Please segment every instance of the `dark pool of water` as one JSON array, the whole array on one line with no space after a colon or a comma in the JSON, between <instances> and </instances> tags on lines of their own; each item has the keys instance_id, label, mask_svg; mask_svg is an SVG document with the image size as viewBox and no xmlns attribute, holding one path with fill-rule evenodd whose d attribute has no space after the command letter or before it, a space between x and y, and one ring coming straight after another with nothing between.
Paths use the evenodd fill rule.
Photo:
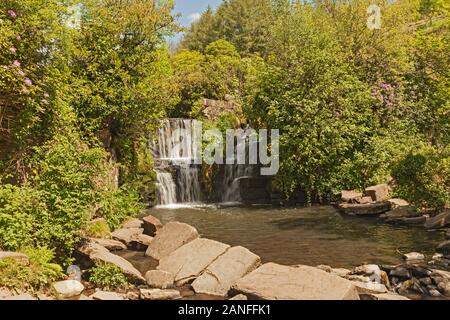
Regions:
<instances>
[{"instance_id":1,"label":"dark pool of water","mask_svg":"<svg viewBox=\"0 0 450 320\"><path fill-rule=\"evenodd\" d=\"M264 262L273 262L289 265L301 264L312 265L326 264L336 267L353 267L363 263L394 264L401 261L401 254L413 251L421 252L429 256L433 254L437 245L444 240L444 234L437 232L433 232L417 227L405 227L386 224L375 218L350 217L341 215L332 207L313 207L309 208L196 208L168 209L150 209L149 213L160 218L163 223L174 221L184 222L195 226L203 238L208 238L226 243L233 246L240 245L246 247L261 257Z\"/></svg>"}]
</instances>

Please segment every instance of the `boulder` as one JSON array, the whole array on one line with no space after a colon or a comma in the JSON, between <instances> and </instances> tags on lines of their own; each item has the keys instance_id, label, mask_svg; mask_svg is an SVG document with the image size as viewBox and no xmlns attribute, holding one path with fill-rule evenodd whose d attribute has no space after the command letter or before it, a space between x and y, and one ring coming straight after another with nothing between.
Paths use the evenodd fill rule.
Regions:
<instances>
[{"instance_id":1,"label":"boulder","mask_svg":"<svg viewBox=\"0 0 450 320\"><path fill-rule=\"evenodd\" d=\"M37 298L28 293L23 293L25 294L21 294L7 297L2 300L5 300L37 300Z\"/></svg>"},{"instance_id":2,"label":"boulder","mask_svg":"<svg viewBox=\"0 0 450 320\"><path fill-rule=\"evenodd\" d=\"M369 281L373 281L379 284L383 283L382 282L382 272L379 266L374 264L366 264L368 265L364 265L357 267L353 270L353 274L357 274L362 275L369 277Z\"/></svg>"},{"instance_id":3,"label":"boulder","mask_svg":"<svg viewBox=\"0 0 450 320\"><path fill-rule=\"evenodd\" d=\"M196 293L200 293L218 296L226 296L228 291L236 281L255 269L259 266L261 262L260 257L251 252L247 249L239 246L228 249L225 253L220 256L212 263L206 269L191 285Z\"/></svg>"},{"instance_id":4,"label":"boulder","mask_svg":"<svg viewBox=\"0 0 450 320\"><path fill-rule=\"evenodd\" d=\"M111 251L125 250L127 247L126 245L119 241L111 239L105 239L89 238L89 241L96 243L102 246Z\"/></svg>"},{"instance_id":5,"label":"boulder","mask_svg":"<svg viewBox=\"0 0 450 320\"><path fill-rule=\"evenodd\" d=\"M368 204L373 203L373 201L371 197L366 196L364 197L363 197L358 200L357 199L357 203L362 204Z\"/></svg>"},{"instance_id":6,"label":"boulder","mask_svg":"<svg viewBox=\"0 0 450 320\"><path fill-rule=\"evenodd\" d=\"M443 253L445 255L449 255L450 253L450 240L448 240L440 244L439 245L436 250L439 252Z\"/></svg>"},{"instance_id":7,"label":"boulder","mask_svg":"<svg viewBox=\"0 0 450 320\"><path fill-rule=\"evenodd\" d=\"M388 221L394 221L405 218L414 218L419 216L419 214L417 211L415 206L405 206L401 207L398 207L391 210L380 216L380 218L386 219Z\"/></svg>"},{"instance_id":8,"label":"boulder","mask_svg":"<svg viewBox=\"0 0 450 320\"><path fill-rule=\"evenodd\" d=\"M405 200L397 198L393 198L388 200L391 204L393 208L397 208L407 206L409 206L409 203Z\"/></svg>"},{"instance_id":9,"label":"boulder","mask_svg":"<svg viewBox=\"0 0 450 320\"><path fill-rule=\"evenodd\" d=\"M450 226L450 209L446 209L445 211L438 215L434 217L429 219L425 224L426 229L434 229L443 228L447 226Z\"/></svg>"},{"instance_id":10,"label":"boulder","mask_svg":"<svg viewBox=\"0 0 450 320\"><path fill-rule=\"evenodd\" d=\"M390 202L386 201L384 202L368 204L340 204L339 207L340 211L348 215L376 215L384 213L390 210L391 206Z\"/></svg>"},{"instance_id":11,"label":"boulder","mask_svg":"<svg viewBox=\"0 0 450 320\"><path fill-rule=\"evenodd\" d=\"M358 292L355 286L352 282L314 267L304 266L292 267L280 265L273 263L267 263L237 281L230 291L230 296L234 293L242 293L251 298L267 300L359 300Z\"/></svg>"},{"instance_id":12,"label":"boulder","mask_svg":"<svg viewBox=\"0 0 450 320\"><path fill-rule=\"evenodd\" d=\"M167 289L168 290L154 289L140 289L140 298L144 300L170 300L181 299L181 296L179 291L175 290Z\"/></svg>"},{"instance_id":13,"label":"boulder","mask_svg":"<svg viewBox=\"0 0 450 320\"><path fill-rule=\"evenodd\" d=\"M146 280L148 285L153 288L166 289L174 285L174 275L171 273L166 271L160 270L150 270L145 274L145 278Z\"/></svg>"},{"instance_id":14,"label":"boulder","mask_svg":"<svg viewBox=\"0 0 450 320\"><path fill-rule=\"evenodd\" d=\"M29 259L28 256L22 253L13 252L5 251L0 251L0 260L5 259L13 259L26 265L30 264L29 263Z\"/></svg>"},{"instance_id":15,"label":"boulder","mask_svg":"<svg viewBox=\"0 0 450 320\"><path fill-rule=\"evenodd\" d=\"M140 251L146 251L153 239L154 238L145 234L139 234L138 236L132 239L129 246L135 250Z\"/></svg>"},{"instance_id":16,"label":"boulder","mask_svg":"<svg viewBox=\"0 0 450 320\"><path fill-rule=\"evenodd\" d=\"M373 201L377 202L381 202L387 200L389 196L389 186L386 184L381 184L379 185L373 186L366 188L364 192L364 196L368 196L372 198Z\"/></svg>"},{"instance_id":17,"label":"boulder","mask_svg":"<svg viewBox=\"0 0 450 320\"><path fill-rule=\"evenodd\" d=\"M363 283L365 282L354 281L353 283L356 287L360 295L363 294L379 294L388 292L388 291L385 285L378 283L373 282L369 282Z\"/></svg>"},{"instance_id":18,"label":"boulder","mask_svg":"<svg viewBox=\"0 0 450 320\"><path fill-rule=\"evenodd\" d=\"M143 221L139 219L135 218L133 218L128 220L124 223L123 224L123 228L141 228L143 224Z\"/></svg>"},{"instance_id":19,"label":"boulder","mask_svg":"<svg viewBox=\"0 0 450 320\"><path fill-rule=\"evenodd\" d=\"M0 287L0 299L5 299L3 298L11 297L13 294L10 289L9 289L5 287Z\"/></svg>"},{"instance_id":20,"label":"boulder","mask_svg":"<svg viewBox=\"0 0 450 320\"><path fill-rule=\"evenodd\" d=\"M148 215L142 219L143 221L144 234L151 236L155 236L156 232L162 228L163 228L163 226L160 220L157 218L151 215Z\"/></svg>"},{"instance_id":21,"label":"boulder","mask_svg":"<svg viewBox=\"0 0 450 320\"><path fill-rule=\"evenodd\" d=\"M216 258L224 253L230 246L213 240L198 238L177 249L169 255L161 259L157 269L170 272L170 273L174 274L176 285L179 286L185 284L198 277L200 273L208 267Z\"/></svg>"},{"instance_id":22,"label":"boulder","mask_svg":"<svg viewBox=\"0 0 450 320\"><path fill-rule=\"evenodd\" d=\"M196 229L188 224L176 222L170 222L165 225L162 229L160 229L149 246L146 252L146 255L158 260L169 255L180 247L198 238L199 235Z\"/></svg>"},{"instance_id":23,"label":"boulder","mask_svg":"<svg viewBox=\"0 0 450 320\"><path fill-rule=\"evenodd\" d=\"M104 247L96 243L88 242L78 249L80 253L81 253L88 257L91 261L95 262L102 261L100 262L110 263L118 266L127 277L134 281L141 282L145 281L141 274L130 262L119 256L113 254L108 250Z\"/></svg>"},{"instance_id":24,"label":"boulder","mask_svg":"<svg viewBox=\"0 0 450 320\"><path fill-rule=\"evenodd\" d=\"M390 293L374 294L369 294L368 297L369 299L367 300L388 300L392 301L403 300L410 300L410 299L404 296L388 292Z\"/></svg>"},{"instance_id":25,"label":"boulder","mask_svg":"<svg viewBox=\"0 0 450 320\"><path fill-rule=\"evenodd\" d=\"M144 229L142 228L123 228L121 229L115 230L115 231L111 233L112 238L116 240L120 241L127 245L128 245L141 234L143 233Z\"/></svg>"},{"instance_id":26,"label":"boulder","mask_svg":"<svg viewBox=\"0 0 450 320\"><path fill-rule=\"evenodd\" d=\"M53 284L53 288L56 294L56 297L61 300L70 299L72 299L79 296L85 288L84 287L79 281L73 280L66 280L62 281L56 282Z\"/></svg>"},{"instance_id":27,"label":"boulder","mask_svg":"<svg viewBox=\"0 0 450 320\"><path fill-rule=\"evenodd\" d=\"M443 281L438 284L438 290L445 296L450 297L450 282L448 281Z\"/></svg>"},{"instance_id":28,"label":"boulder","mask_svg":"<svg viewBox=\"0 0 450 320\"><path fill-rule=\"evenodd\" d=\"M363 196L364 195L360 192L352 191L347 191L345 190L341 192L341 200L342 202L351 203L358 203L358 202Z\"/></svg>"},{"instance_id":29,"label":"boulder","mask_svg":"<svg viewBox=\"0 0 450 320\"><path fill-rule=\"evenodd\" d=\"M94 300L103 300L107 301L120 300L124 300L123 297L118 294L114 292L102 291L96 291L93 295L89 296Z\"/></svg>"},{"instance_id":30,"label":"boulder","mask_svg":"<svg viewBox=\"0 0 450 320\"><path fill-rule=\"evenodd\" d=\"M411 252L411 253L404 254L403 257L406 261L416 261L420 260L421 261L425 259L425 256L423 254L415 252Z\"/></svg>"}]
</instances>

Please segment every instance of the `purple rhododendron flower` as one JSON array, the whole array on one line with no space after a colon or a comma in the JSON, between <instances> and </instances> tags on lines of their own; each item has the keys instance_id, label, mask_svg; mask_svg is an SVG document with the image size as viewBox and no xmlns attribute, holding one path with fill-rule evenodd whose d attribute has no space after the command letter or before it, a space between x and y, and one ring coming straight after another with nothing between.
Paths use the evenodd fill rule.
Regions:
<instances>
[{"instance_id":1,"label":"purple rhododendron flower","mask_svg":"<svg viewBox=\"0 0 450 320\"><path fill-rule=\"evenodd\" d=\"M8 10L8 15L12 17L12 18L16 18L17 17L17 13L13 10Z\"/></svg>"},{"instance_id":2,"label":"purple rhododendron flower","mask_svg":"<svg viewBox=\"0 0 450 320\"><path fill-rule=\"evenodd\" d=\"M18 67L22 66L21 65L21 63L17 60L16 59L13 63L13 66Z\"/></svg>"},{"instance_id":3,"label":"purple rhododendron flower","mask_svg":"<svg viewBox=\"0 0 450 320\"><path fill-rule=\"evenodd\" d=\"M23 70L18 70L17 73L19 76L24 76L25 74Z\"/></svg>"},{"instance_id":4,"label":"purple rhododendron flower","mask_svg":"<svg viewBox=\"0 0 450 320\"><path fill-rule=\"evenodd\" d=\"M27 86L31 86L33 84L31 80L28 78L26 78L24 82Z\"/></svg>"}]
</instances>

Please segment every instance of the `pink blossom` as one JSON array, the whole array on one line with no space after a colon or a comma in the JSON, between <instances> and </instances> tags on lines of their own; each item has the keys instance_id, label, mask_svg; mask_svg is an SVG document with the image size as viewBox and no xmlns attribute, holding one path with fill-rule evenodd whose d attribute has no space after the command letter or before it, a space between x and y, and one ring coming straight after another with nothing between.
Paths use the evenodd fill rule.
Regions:
<instances>
[{"instance_id":1,"label":"pink blossom","mask_svg":"<svg viewBox=\"0 0 450 320\"><path fill-rule=\"evenodd\" d=\"M24 82L26 84L24 85L31 86L33 84L31 80L28 78L26 78Z\"/></svg>"},{"instance_id":2,"label":"pink blossom","mask_svg":"<svg viewBox=\"0 0 450 320\"><path fill-rule=\"evenodd\" d=\"M10 50L10 52L15 54L17 50L15 47L12 47L8 50Z\"/></svg>"},{"instance_id":3,"label":"pink blossom","mask_svg":"<svg viewBox=\"0 0 450 320\"><path fill-rule=\"evenodd\" d=\"M13 10L8 10L8 15L12 17L12 18L16 18L17 17L17 13Z\"/></svg>"},{"instance_id":4,"label":"pink blossom","mask_svg":"<svg viewBox=\"0 0 450 320\"><path fill-rule=\"evenodd\" d=\"M22 66L21 65L21 63L17 60L16 59L13 63L13 66L18 67Z\"/></svg>"},{"instance_id":5,"label":"pink blossom","mask_svg":"<svg viewBox=\"0 0 450 320\"><path fill-rule=\"evenodd\" d=\"M24 71L20 70L18 70L17 73L19 76L24 76L25 75Z\"/></svg>"},{"instance_id":6,"label":"pink blossom","mask_svg":"<svg viewBox=\"0 0 450 320\"><path fill-rule=\"evenodd\" d=\"M45 91L44 96L45 98L49 98L49 94L46 92Z\"/></svg>"},{"instance_id":7,"label":"pink blossom","mask_svg":"<svg viewBox=\"0 0 450 320\"><path fill-rule=\"evenodd\" d=\"M21 41L22 39L20 35L17 35L16 38L17 41Z\"/></svg>"}]
</instances>

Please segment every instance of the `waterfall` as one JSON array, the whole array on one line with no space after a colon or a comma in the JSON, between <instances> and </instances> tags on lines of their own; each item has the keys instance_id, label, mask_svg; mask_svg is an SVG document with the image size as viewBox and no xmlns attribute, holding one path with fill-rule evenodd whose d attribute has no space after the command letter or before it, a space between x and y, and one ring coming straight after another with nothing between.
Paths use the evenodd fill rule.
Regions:
<instances>
[{"instance_id":1,"label":"waterfall","mask_svg":"<svg viewBox=\"0 0 450 320\"><path fill-rule=\"evenodd\" d=\"M158 133L158 137L157 141L151 140L150 146L155 162L155 168L157 180L156 184L158 205L169 206L184 204L193 204L201 202L201 192L199 180L199 166L194 164L194 156L195 152L192 138L193 132L192 120L188 119L163 119Z\"/></svg>"}]
</instances>

